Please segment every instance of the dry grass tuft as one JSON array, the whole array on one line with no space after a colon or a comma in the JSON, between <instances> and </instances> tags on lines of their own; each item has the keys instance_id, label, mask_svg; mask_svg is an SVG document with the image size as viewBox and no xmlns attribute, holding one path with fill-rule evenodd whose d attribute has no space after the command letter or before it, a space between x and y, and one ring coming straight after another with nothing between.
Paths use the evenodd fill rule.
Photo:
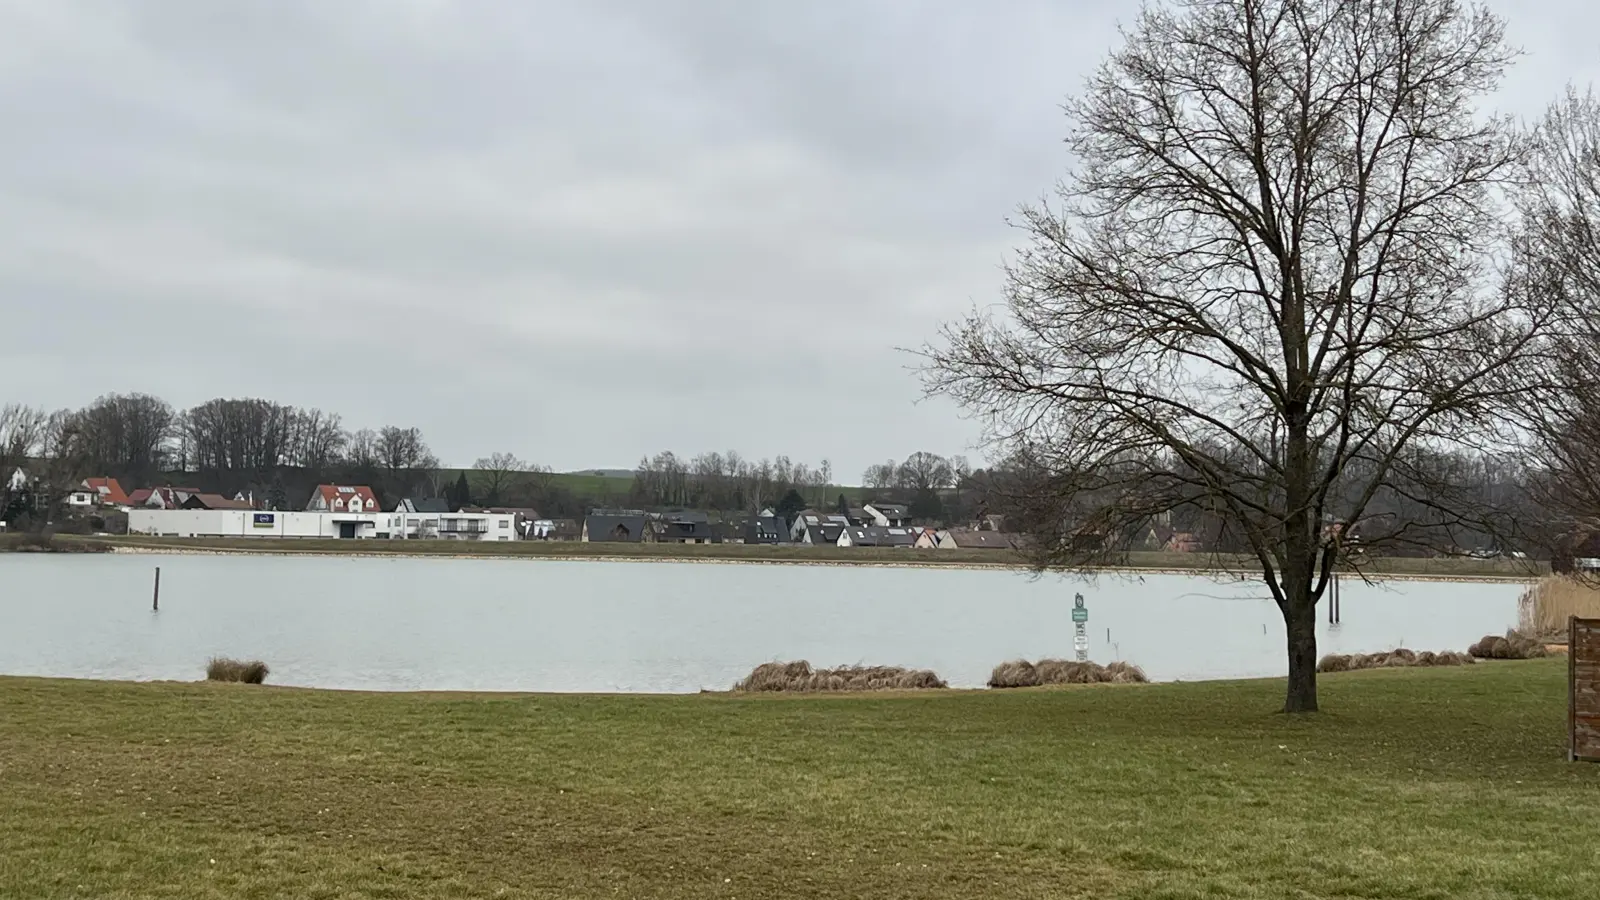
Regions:
<instances>
[{"instance_id":1,"label":"dry grass tuft","mask_svg":"<svg viewBox=\"0 0 1600 900\"><path fill-rule=\"evenodd\" d=\"M259 660L239 660L223 657L213 657L208 663L206 670L207 681L233 682L259 685L263 684L270 670L266 664Z\"/></svg>"},{"instance_id":2,"label":"dry grass tuft","mask_svg":"<svg viewBox=\"0 0 1600 900\"><path fill-rule=\"evenodd\" d=\"M813 669L808 661L772 662L759 665L744 679L734 685L733 690L741 692L827 692L942 689L949 686L931 670L917 670L888 666L846 666L829 669Z\"/></svg>"},{"instance_id":3,"label":"dry grass tuft","mask_svg":"<svg viewBox=\"0 0 1600 900\"><path fill-rule=\"evenodd\" d=\"M1400 648L1392 651L1369 654L1328 654L1319 661L1317 669L1318 673L1328 673L1380 668L1455 666L1474 663L1472 657L1450 651L1414 651L1407 648Z\"/></svg>"},{"instance_id":4,"label":"dry grass tuft","mask_svg":"<svg viewBox=\"0 0 1600 900\"><path fill-rule=\"evenodd\" d=\"M1562 575L1550 575L1544 577L1523 593L1519 600L1519 632L1544 640L1565 640L1568 630L1568 619L1573 616L1581 618L1600 618L1600 585Z\"/></svg>"},{"instance_id":5,"label":"dry grass tuft","mask_svg":"<svg viewBox=\"0 0 1600 900\"><path fill-rule=\"evenodd\" d=\"M1037 667L1032 663L1025 660L1015 660L1000 664L993 669L987 686L991 688L1015 688L1039 686L1042 682Z\"/></svg>"},{"instance_id":6,"label":"dry grass tuft","mask_svg":"<svg viewBox=\"0 0 1600 900\"><path fill-rule=\"evenodd\" d=\"M1115 683L1119 684L1148 683L1149 679L1138 666L1122 661L1103 666L1093 662L1082 662L1057 659L1043 659L1034 664L1024 660L1015 660L1000 664L992 671L988 686L992 688L1032 687L1046 685Z\"/></svg>"},{"instance_id":7,"label":"dry grass tuft","mask_svg":"<svg viewBox=\"0 0 1600 900\"><path fill-rule=\"evenodd\" d=\"M1519 660L1543 658L1549 654L1543 641L1515 630L1509 630L1504 637L1488 635L1471 645L1467 651L1470 656L1481 659L1515 659Z\"/></svg>"}]
</instances>

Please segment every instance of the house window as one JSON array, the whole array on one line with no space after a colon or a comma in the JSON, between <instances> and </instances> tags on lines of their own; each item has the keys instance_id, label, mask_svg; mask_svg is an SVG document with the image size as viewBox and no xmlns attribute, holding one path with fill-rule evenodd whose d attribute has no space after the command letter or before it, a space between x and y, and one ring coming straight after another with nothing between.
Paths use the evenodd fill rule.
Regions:
<instances>
[{"instance_id":1,"label":"house window","mask_svg":"<svg viewBox=\"0 0 1600 900\"><path fill-rule=\"evenodd\" d=\"M509 522L505 520L501 520L499 523L499 527L502 529L506 529L509 528Z\"/></svg>"}]
</instances>

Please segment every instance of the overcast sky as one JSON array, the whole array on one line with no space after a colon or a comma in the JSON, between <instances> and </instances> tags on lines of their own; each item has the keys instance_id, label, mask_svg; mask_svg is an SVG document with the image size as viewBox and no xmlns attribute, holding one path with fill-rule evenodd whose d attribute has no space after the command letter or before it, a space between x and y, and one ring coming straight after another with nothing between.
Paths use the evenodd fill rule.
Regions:
<instances>
[{"instance_id":1,"label":"overcast sky","mask_svg":"<svg viewBox=\"0 0 1600 900\"><path fill-rule=\"evenodd\" d=\"M480 0L0 0L0 322L6 400L77 407L106 392L148 391L183 407L214 396L258 396L340 412L349 426L418 425L448 464L503 450L558 468L632 465L643 452L721 450L831 462L846 482L870 463L920 450L968 452L976 433L946 402L923 402L902 347L921 345L943 321L997 297L1011 209L1045 190L1064 170L1060 102L1107 51L1135 4L1105 0L786 0ZM1585 85L1600 76L1600 9L1580 0L1499 5L1527 56L1498 100L1502 109L1532 116L1570 80Z\"/></svg>"}]
</instances>

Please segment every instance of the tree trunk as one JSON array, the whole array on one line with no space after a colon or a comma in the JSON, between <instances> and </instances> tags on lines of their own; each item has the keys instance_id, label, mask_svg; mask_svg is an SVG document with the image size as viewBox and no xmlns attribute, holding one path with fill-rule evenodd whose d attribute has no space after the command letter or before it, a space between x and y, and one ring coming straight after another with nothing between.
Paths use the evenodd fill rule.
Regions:
<instances>
[{"instance_id":1,"label":"tree trunk","mask_svg":"<svg viewBox=\"0 0 1600 900\"><path fill-rule=\"evenodd\" d=\"M1316 638L1316 608L1307 591L1298 591L1287 597L1282 610L1286 626L1288 666L1288 679L1284 713L1309 713L1318 711L1316 676L1317 657Z\"/></svg>"}]
</instances>

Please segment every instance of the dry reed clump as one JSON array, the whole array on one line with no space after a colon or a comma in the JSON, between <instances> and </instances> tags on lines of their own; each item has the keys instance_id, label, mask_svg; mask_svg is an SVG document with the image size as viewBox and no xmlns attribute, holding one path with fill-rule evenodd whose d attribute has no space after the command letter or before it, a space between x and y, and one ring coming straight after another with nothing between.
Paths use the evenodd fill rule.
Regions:
<instances>
[{"instance_id":1,"label":"dry reed clump","mask_svg":"<svg viewBox=\"0 0 1600 900\"><path fill-rule=\"evenodd\" d=\"M1513 629L1508 631L1504 637L1488 635L1471 645L1467 651L1470 656L1481 659L1515 659L1520 660L1542 658L1548 655L1548 651L1542 641Z\"/></svg>"},{"instance_id":2,"label":"dry reed clump","mask_svg":"<svg viewBox=\"0 0 1600 900\"><path fill-rule=\"evenodd\" d=\"M263 684L270 670L266 664L259 660L239 660L223 657L214 657L208 663L206 670L207 681L234 682L259 685Z\"/></svg>"},{"instance_id":3,"label":"dry reed clump","mask_svg":"<svg viewBox=\"0 0 1600 900\"><path fill-rule=\"evenodd\" d=\"M759 665L745 678L734 685L733 690L741 692L785 691L792 692L827 692L940 689L947 688L947 683L930 670L917 670L888 666L844 666L831 669L813 669L809 662L803 660L788 662L772 662Z\"/></svg>"},{"instance_id":4,"label":"dry reed clump","mask_svg":"<svg viewBox=\"0 0 1600 900\"><path fill-rule=\"evenodd\" d=\"M1569 617L1600 618L1600 585L1563 575L1549 575L1541 579L1522 594L1519 600L1519 625L1517 630L1524 634L1543 639L1565 640L1568 630Z\"/></svg>"},{"instance_id":5,"label":"dry reed clump","mask_svg":"<svg viewBox=\"0 0 1600 900\"><path fill-rule=\"evenodd\" d=\"M1088 661L1082 662L1057 659L1043 659L1036 663L1020 660L1005 662L995 667L988 682L989 688L1012 688L1048 685L1114 683L1124 684L1137 683L1148 683L1149 679L1138 666L1120 660L1104 666Z\"/></svg>"},{"instance_id":6,"label":"dry reed clump","mask_svg":"<svg viewBox=\"0 0 1600 900\"><path fill-rule=\"evenodd\" d=\"M1328 654L1319 661L1317 670L1320 674L1378 668L1452 666L1471 664L1475 661L1469 656L1451 651L1434 652L1430 651L1417 652L1406 648L1400 648L1392 651L1369 654Z\"/></svg>"},{"instance_id":7,"label":"dry reed clump","mask_svg":"<svg viewBox=\"0 0 1600 900\"><path fill-rule=\"evenodd\" d=\"M1024 660L1015 660L1000 664L993 669L987 686L991 688L1014 688L1039 686L1042 682L1037 668L1033 663Z\"/></svg>"}]
</instances>

